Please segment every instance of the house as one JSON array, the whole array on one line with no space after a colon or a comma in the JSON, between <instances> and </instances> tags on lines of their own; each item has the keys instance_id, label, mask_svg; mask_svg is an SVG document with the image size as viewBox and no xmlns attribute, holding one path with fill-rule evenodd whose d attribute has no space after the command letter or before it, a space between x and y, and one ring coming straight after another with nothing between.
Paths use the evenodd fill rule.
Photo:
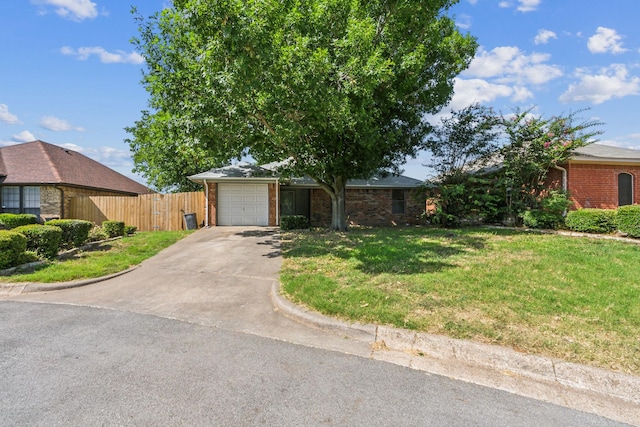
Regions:
<instances>
[{"instance_id":1,"label":"house","mask_svg":"<svg viewBox=\"0 0 640 427\"><path fill-rule=\"evenodd\" d=\"M32 142L0 147L0 200L1 212L34 214L45 220L55 218L65 218L65 212L69 211L70 198L81 196L133 196L152 192L147 187L75 151L37 140Z\"/></svg>"},{"instance_id":2,"label":"house","mask_svg":"<svg viewBox=\"0 0 640 427\"><path fill-rule=\"evenodd\" d=\"M625 149L599 144L590 144L590 145L576 149L569 161L550 171L548 178L551 185L568 191L571 199L574 203L573 209L590 208L615 209L620 206L640 203L640 195L637 190L640 186L640 150Z\"/></svg>"},{"instance_id":3,"label":"house","mask_svg":"<svg viewBox=\"0 0 640 427\"><path fill-rule=\"evenodd\" d=\"M329 195L309 178L283 179L267 165L261 166L248 163L240 163L235 165L214 169L188 178L205 186L206 201L205 225L249 225L278 226L282 215L305 215L313 226L328 226L331 221L331 204ZM422 185L422 181L403 176L373 177L367 180L349 180L346 186L346 213L349 223L353 225L387 225L416 223L419 217L424 211L424 202L414 197L415 190Z\"/></svg>"}]
</instances>

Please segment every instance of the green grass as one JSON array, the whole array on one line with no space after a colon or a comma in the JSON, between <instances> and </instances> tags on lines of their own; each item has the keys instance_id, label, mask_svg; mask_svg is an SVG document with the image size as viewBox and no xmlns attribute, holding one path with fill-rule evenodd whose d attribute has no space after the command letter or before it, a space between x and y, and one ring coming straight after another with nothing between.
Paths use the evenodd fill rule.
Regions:
<instances>
[{"instance_id":1,"label":"green grass","mask_svg":"<svg viewBox=\"0 0 640 427\"><path fill-rule=\"evenodd\" d=\"M281 277L284 291L293 300L326 314L350 320L382 324L507 346L523 351L640 375L640 246L617 241L557 236L508 230L480 229L443 230L423 228L357 229L344 234L320 231L283 233L284 262Z\"/></svg>"},{"instance_id":2,"label":"green grass","mask_svg":"<svg viewBox=\"0 0 640 427\"><path fill-rule=\"evenodd\" d=\"M70 258L62 261L51 261L41 266L36 267L34 272L17 273L10 276L0 276L0 282L27 282L50 283L92 278L119 272L138 264L144 260L153 256L163 249L173 244L190 233L189 231L159 231L155 232L144 232L103 243L93 249L77 253Z\"/></svg>"}]
</instances>

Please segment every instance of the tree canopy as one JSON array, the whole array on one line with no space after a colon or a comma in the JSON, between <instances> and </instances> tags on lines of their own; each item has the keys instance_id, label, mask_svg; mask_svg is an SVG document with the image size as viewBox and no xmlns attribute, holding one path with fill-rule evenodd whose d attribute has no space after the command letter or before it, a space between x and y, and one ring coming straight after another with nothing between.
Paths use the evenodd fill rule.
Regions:
<instances>
[{"instance_id":1,"label":"tree canopy","mask_svg":"<svg viewBox=\"0 0 640 427\"><path fill-rule=\"evenodd\" d=\"M474 37L461 34L446 12L457 0L347 1L339 0L174 0L173 6L145 19L140 18L140 36L133 41L148 64L142 83L150 94L149 108L129 131L133 135L129 141L137 168L159 186L178 181L174 168L163 168L175 162L194 167L211 163L222 164L249 154L258 162L286 161L281 172L291 176L309 175L331 196L333 212L332 229L346 229L345 185L348 179L369 177L381 169L396 170L408 156L414 156L431 128L423 118L425 114L437 112L451 98L454 77L467 67L477 47Z\"/></svg>"}]
</instances>

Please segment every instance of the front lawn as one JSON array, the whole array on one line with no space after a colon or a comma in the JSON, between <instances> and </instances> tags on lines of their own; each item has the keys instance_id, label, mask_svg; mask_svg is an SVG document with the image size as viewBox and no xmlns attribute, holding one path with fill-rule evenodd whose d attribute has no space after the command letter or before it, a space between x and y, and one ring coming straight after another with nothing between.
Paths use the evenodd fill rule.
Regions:
<instances>
[{"instance_id":1,"label":"front lawn","mask_svg":"<svg viewBox=\"0 0 640 427\"><path fill-rule=\"evenodd\" d=\"M0 276L0 282L33 282L44 283L61 282L99 277L125 270L130 267L138 264L191 233L191 231L156 231L152 232L139 232L132 236L126 236L120 239L104 242L89 250L81 251L67 259L58 261L48 261L43 265L36 267L35 272L29 272L17 273L10 276Z\"/></svg>"},{"instance_id":2,"label":"front lawn","mask_svg":"<svg viewBox=\"0 0 640 427\"><path fill-rule=\"evenodd\" d=\"M293 300L325 314L349 320L388 325L511 347L517 350L640 375L640 245L609 240L555 236L514 230L474 229L445 230L424 228L398 228L394 229L356 229L346 233L319 231L282 233L284 261L281 277L284 292Z\"/></svg>"}]
</instances>

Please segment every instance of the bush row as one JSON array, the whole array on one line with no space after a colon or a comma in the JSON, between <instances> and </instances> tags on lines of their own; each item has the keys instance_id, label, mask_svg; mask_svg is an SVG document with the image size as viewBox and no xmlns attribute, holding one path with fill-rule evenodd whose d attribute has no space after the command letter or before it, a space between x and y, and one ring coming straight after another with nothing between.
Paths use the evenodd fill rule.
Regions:
<instances>
[{"instance_id":1,"label":"bush row","mask_svg":"<svg viewBox=\"0 0 640 427\"><path fill-rule=\"evenodd\" d=\"M611 210L587 208L568 212L565 221L565 225L568 229L581 232L594 233L610 233L617 230L632 237L640 237L640 205L628 205L619 207L617 210Z\"/></svg>"},{"instance_id":2,"label":"bush row","mask_svg":"<svg viewBox=\"0 0 640 427\"><path fill-rule=\"evenodd\" d=\"M137 227L127 226L122 221L104 221L101 228L88 221L69 219L47 221L44 225L37 224L37 219L35 215L9 214L0 214L0 239L0 269L8 268L38 259L55 257L61 249L68 249L80 246L88 241L96 241L135 233Z\"/></svg>"}]
</instances>

